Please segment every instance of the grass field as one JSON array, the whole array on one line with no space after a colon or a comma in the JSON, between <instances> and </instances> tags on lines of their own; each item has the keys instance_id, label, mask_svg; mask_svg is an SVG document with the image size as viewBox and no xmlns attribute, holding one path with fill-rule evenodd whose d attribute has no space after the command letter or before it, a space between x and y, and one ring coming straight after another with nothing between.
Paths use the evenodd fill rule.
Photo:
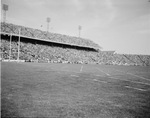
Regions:
<instances>
[{"instance_id":1,"label":"grass field","mask_svg":"<svg viewBox=\"0 0 150 118\"><path fill-rule=\"evenodd\" d=\"M150 67L132 66L118 66L98 65L64 64L33 63L24 63L2 62L1 65L1 113L2 117L18 117L53 118L150 118Z\"/></svg>"}]
</instances>

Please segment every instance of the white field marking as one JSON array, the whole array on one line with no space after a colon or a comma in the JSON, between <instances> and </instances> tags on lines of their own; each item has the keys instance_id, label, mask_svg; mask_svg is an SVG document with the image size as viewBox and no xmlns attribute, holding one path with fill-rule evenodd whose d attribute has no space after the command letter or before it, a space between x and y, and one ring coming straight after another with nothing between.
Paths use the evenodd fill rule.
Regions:
<instances>
[{"instance_id":1,"label":"white field marking","mask_svg":"<svg viewBox=\"0 0 150 118\"><path fill-rule=\"evenodd\" d=\"M103 103L107 103L113 106L118 107L122 107L122 105L120 104L115 104L113 101L100 99L100 101L105 102ZM98 100L99 100L99 99L98 98Z\"/></svg>"},{"instance_id":2,"label":"white field marking","mask_svg":"<svg viewBox=\"0 0 150 118\"><path fill-rule=\"evenodd\" d=\"M150 73L150 72L140 72L136 71L136 73Z\"/></svg>"},{"instance_id":3,"label":"white field marking","mask_svg":"<svg viewBox=\"0 0 150 118\"><path fill-rule=\"evenodd\" d=\"M122 105L120 104L113 104L113 106L118 107L122 107Z\"/></svg>"},{"instance_id":4,"label":"white field marking","mask_svg":"<svg viewBox=\"0 0 150 118\"><path fill-rule=\"evenodd\" d=\"M150 79L148 79L144 77L139 76L131 73L127 73L127 74L140 78L145 80L150 81Z\"/></svg>"},{"instance_id":5,"label":"white field marking","mask_svg":"<svg viewBox=\"0 0 150 118\"><path fill-rule=\"evenodd\" d=\"M73 77L78 77L80 76L74 75L70 75Z\"/></svg>"},{"instance_id":6,"label":"white field marking","mask_svg":"<svg viewBox=\"0 0 150 118\"><path fill-rule=\"evenodd\" d=\"M100 75L94 75L97 76L102 76Z\"/></svg>"},{"instance_id":7,"label":"white field marking","mask_svg":"<svg viewBox=\"0 0 150 118\"><path fill-rule=\"evenodd\" d=\"M114 69L114 70L119 72L126 73L123 71L119 71L121 70Z\"/></svg>"},{"instance_id":8,"label":"white field marking","mask_svg":"<svg viewBox=\"0 0 150 118\"><path fill-rule=\"evenodd\" d=\"M98 79L93 79L93 81L101 82L104 83L108 83L106 81L96 80Z\"/></svg>"},{"instance_id":9,"label":"white field marking","mask_svg":"<svg viewBox=\"0 0 150 118\"><path fill-rule=\"evenodd\" d=\"M110 78L119 80L124 81L133 82L131 83L135 83L138 84L136 83L140 84L149 85L150 87L150 84L148 83L143 82L133 81L122 79L117 78L113 77L108 77Z\"/></svg>"},{"instance_id":10,"label":"white field marking","mask_svg":"<svg viewBox=\"0 0 150 118\"><path fill-rule=\"evenodd\" d=\"M93 76L103 77L105 77L100 75L95 75Z\"/></svg>"},{"instance_id":11,"label":"white field marking","mask_svg":"<svg viewBox=\"0 0 150 118\"><path fill-rule=\"evenodd\" d=\"M114 70L124 73L137 77L145 80L150 81L150 79L145 78L134 74L132 73L128 73L118 70L114 69Z\"/></svg>"},{"instance_id":12,"label":"white field marking","mask_svg":"<svg viewBox=\"0 0 150 118\"><path fill-rule=\"evenodd\" d=\"M147 90L139 88L138 88L127 86L124 87L134 89L140 91L147 91Z\"/></svg>"},{"instance_id":13,"label":"white field marking","mask_svg":"<svg viewBox=\"0 0 150 118\"><path fill-rule=\"evenodd\" d=\"M82 72L83 68L83 64L80 69L80 72Z\"/></svg>"},{"instance_id":14,"label":"white field marking","mask_svg":"<svg viewBox=\"0 0 150 118\"><path fill-rule=\"evenodd\" d=\"M148 85L150 86L150 84L149 83L137 82L136 83Z\"/></svg>"},{"instance_id":15,"label":"white field marking","mask_svg":"<svg viewBox=\"0 0 150 118\"><path fill-rule=\"evenodd\" d=\"M60 70L60 72L70 72L77 73L81 73L79 72L66 70Z\"/></svg>"},{"instance_id":16,"label":"white field marking","mask_svg":"<svg viewBox=\"0 0 150 118\"><path fill-rule=\"evenodd\" d=\"M139 82L135 81L126 80L117 78L111 76L108 78L116 79L124 81L128 81L129 82L141 84L145 85L149 85L150 87L150 84L148 83ZM62 70L60 71L67 72L80 73L82 72L70 71L66 70ZM87 78L87 80L88 80L88 79Z\"/></svg>"},{"instance_id":17,"label":"white field marking","mask_svg":"<svg viewBox=\"0 0 150 118\"><path fill-rule=\"evenodd\" d=\"M104 72L105 71L98 69L100 68L95 68L97 69L101 72L107 75L108 76L112 76L108 73Z\"/></svg>"}]
</instances>

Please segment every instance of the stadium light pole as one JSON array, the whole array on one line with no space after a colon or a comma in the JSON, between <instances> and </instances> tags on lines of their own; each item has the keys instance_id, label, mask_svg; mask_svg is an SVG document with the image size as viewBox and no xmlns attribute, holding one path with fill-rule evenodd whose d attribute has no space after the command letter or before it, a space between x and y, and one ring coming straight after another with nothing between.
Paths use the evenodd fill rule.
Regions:
<instances>
[{"instance_id":1,"label":"stadium light pole","mask_svg":"<svg viewBox=\"0 0 150 118\"><path fill-rule=\"evenodd\" d=\"M12 34L10 34L10 44L9 57L9 62L11 59L11 44L12 38Z\"/></svg>"},{"instance_id":2,"label":"stadium light pole","mask_svg":"<svg viewBox=\"0 0 150 118\"><path fill-rule=\"evenodd\" d=\"M79 32L79 38L80 38L82 26L81 28L80 24L78 28Z\"/></svg>"},{"instance_id":3,"label":"stadium light pole","mask_svg":"<svg viewBox=\"0 0 150 118\"><path fill-rule=\"evenodd\" d=\"M6 11L8 11L8 5L4 4L3 5L3 21L5 24L6 20Z\"/></svg>"},{"instance_id":4,"label":"stadium light pole","mask_svg":"<svg viewBox=\"0 0 150 118\"><path fill-rule=\"evenodd\" d=\"M47 18L47 34L49 31L49 24L51 20L48 16Z\"/></svg>"},{"instance_id":5,"label":"stadium light pole","mask_svg":"<svg viewBox=\"0 0 150 118\"><path fill-rule=\"evenodd\" d=\"M18 54L17 61L19 62L20 49L20 38L21 28L19 28L19 33L18 46Z\"/></svg>"}]
</instances>

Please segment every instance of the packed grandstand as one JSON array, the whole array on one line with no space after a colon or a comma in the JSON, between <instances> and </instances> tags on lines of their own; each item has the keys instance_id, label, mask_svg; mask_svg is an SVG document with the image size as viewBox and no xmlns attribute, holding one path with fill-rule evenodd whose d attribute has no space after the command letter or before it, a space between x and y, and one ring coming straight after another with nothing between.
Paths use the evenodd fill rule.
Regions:
<instances>
[{"instance_id":1,"label":"packed grandstand","mask_svg":"<svg viewBox=\"0 0 150 118\"><path fill-rule=\"evenodd\" d=\"M99 45L88 39L70 36L54 33L52 33L22 26L2 22L1 25L1 60L17 60L18 56L18 45L19 43L19 59L22 60L29 62L33 62L62 63L90 64L90 63L94 64L98 64L119 65L132 65L149 66L150 64L150 55L140 55L122 54L118 54L113 52L115 51L101 51L101 47ZM20 43L17 42L20 36ZM20 33L19 35L19 31L20 29ZM10 42L11 39L11 44Z\"/></svg>"}]
</instances>

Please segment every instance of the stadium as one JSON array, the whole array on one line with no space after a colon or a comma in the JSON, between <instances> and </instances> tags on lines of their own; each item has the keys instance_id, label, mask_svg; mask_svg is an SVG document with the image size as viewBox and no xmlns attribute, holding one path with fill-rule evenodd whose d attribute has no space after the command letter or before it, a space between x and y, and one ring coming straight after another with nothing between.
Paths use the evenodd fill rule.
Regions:
<instances>
[{"instance_id":1,"label":"stadium","mask_svg":"<svg viewBox=\"0 0 150 118\"><path fill-rule=\"evenodd\" d=\"M114 50L104 51L101 46L92 39L82 38L80 32L82 28L79 24L79 36L73 36L68 33L68 35L56 32L47 31L36 28L27 27L27 25L32 19L30 12L36 16L35 24L39 26L38 21L40 16L39 7L44 9L41 13L45 10L45 6L56 20L56 28L59 24L61 28L63 26L62 22L64 17L68 15L67 19L67 26L71 25L75 26L76 21L84 23L94 31L90 32L92 34L99 25L101 30L98 29L98 33L103 30L106 30L106 34L110 33L111 26L115 22L120 20L113 20L117 9L122 10L121 13L127 13L126 17L130 16L129 10L132 14L137 12L136 7L142 6L146 4L145 2L138 2L135 6L133 10L128 2L120 8L114 5L115 1L103 0L99 2L92 0L95 2L88 1L84 2L73 0L69 1L65 0L62 2L58 3L52 0L46 1L38 1L40 0L32 1L14 1L14 3L8 0L5 1L13 6L11 10L15 12L9 12L10 17L9 20L13 20L14 15L16 17L16 22L21 20L17 19L23 15L23 19L27 15L26 24L22 25L10 22L6 22L6 11L8 11L8 5L3 3L3 16L4 20L1 24L1 45L0 49L1 57L0 55L1 71L1 117L4 118L150 118L150 55L142 54L134 54L118 53ZM119 25L115 24L114 31L117 26L118 30L117 35L119 35ZM130 34L131 31L127 24L129 31L124 32ZM119 16L124 22L124 16ZM72 17L73 12L77 18ZM60 17L61 21L61 26L58 20ZM51 20L48 16L47 23ZM37 7L35 14L33 9ZM106 28L109 23L110 29ZM53 12L59 13L55 16ZM122 5L118 0L117 4ZM27 8L25 12L23 6ZM144 29L144 35L146 34L146 30ZM133 26L138 29L134 24L130 26ZM21 8L24 12L21 14ZM15 9L19 10L16 13ZM38 11L38 16L35 15ZM73 21L70 22L68 18ZM92 21L96 22L94 25ZM50 28L48 24L47 29ZM95 19L101 19L100 21ZM29 13L28 9L31 10ZM82 21L81 15L83 19L83 22ZM120 12L119 10L117 16ZM140 28L139 21L138 24Z\"/></svg>"},{"instance_id":2,"label":"stadium","mask_svg":"<svg viewBox=\"0 0 150 118\"><path fill-rule=\"evenodd\" d=\"M136 55L118 54L114 54L114 51L100 51L101 47L97 44L90 40L77 37L73 37L65 35L58 34L46 32L35 29L25 27L12 24L5 23L1 23L1 45L2 43L1 50L2 54L1 60L15 60L19 59L23 61L40 62L71 63L80 63L87 64L91 63L95 64L120 65L130 65L149 66L150 64L150 56L148 55ZM18 58L18 53L20 54ZM19 28L20 30L20 35L19 32ZM18 49L18 45L19 47L19 52Z\"/></svg>"},{"instance_id":3,"label":"stadium","mask_svg":"<svg viewBox=\"0 0 150 118\"><path fill-rule=\"evenodd\" d=\"M68 118L112 118L119 117L130 118L141 117L148 118L150 115L149 111L150 109L149 97L150 91L150 72L149 68L150 62L150 55L137 55L117 54L112 51L100 51L101 47L97 44L89 40L81 38L41 31L39 30L2 22L1 25L1 49L2 93L1 113L2 117L31 117Z\"/></svg>"}]
</instances>

